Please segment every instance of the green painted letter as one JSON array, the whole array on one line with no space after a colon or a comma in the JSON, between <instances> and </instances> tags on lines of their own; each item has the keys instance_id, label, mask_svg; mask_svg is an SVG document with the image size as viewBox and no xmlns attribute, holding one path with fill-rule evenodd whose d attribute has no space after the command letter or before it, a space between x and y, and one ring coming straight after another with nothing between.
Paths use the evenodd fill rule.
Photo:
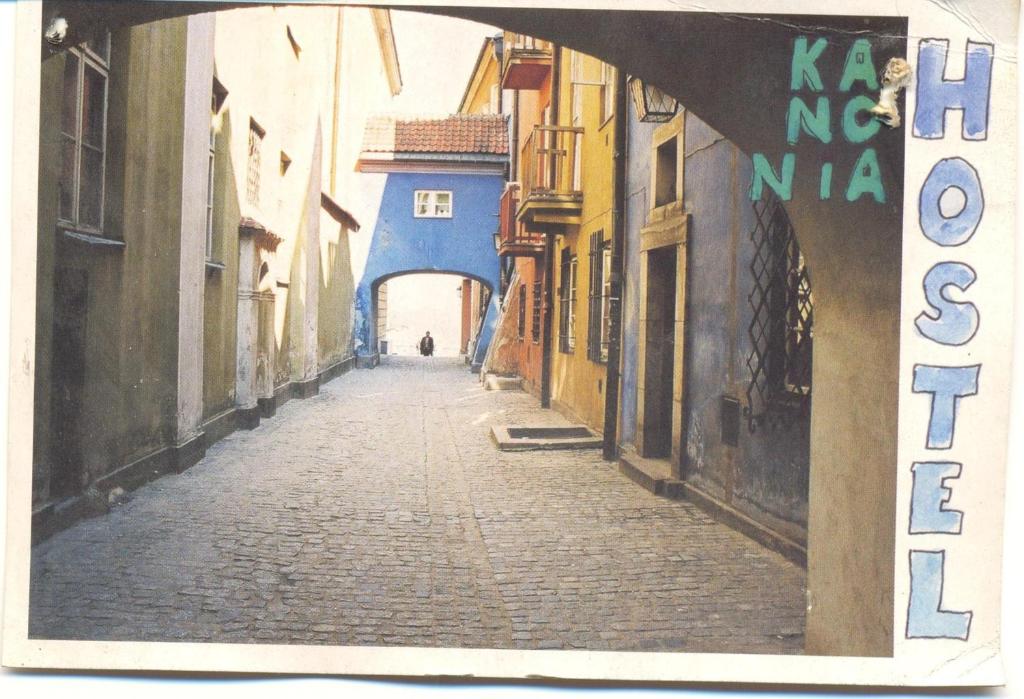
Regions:
<instances>
[{"instance_id":1,"label":"green painted letter","mask_svg":"<svg viewBox=\"0 0 1024 699\"><path fill-rule=\"evenodd\" d=\"M867 111L875 106L875 102L867 96L861 95L853 98L848 102L844 110L843 121L843 132L846 138L852 143L862 143L868 140L876 134L880 127L880 122L873 117L869 117L866 123L862 125L857 121L857 113Z\"/></svg>"},{"instance_id":2,"label":"green painted letter","mask_svg":"<svg viewBox=\"0 0 1024 699\"><path fill-rule=\"evenodd\" d=\"M847 55L843 73L839 88L843 92L849 91L853 83L859 80L864 82L866 87L871 90L879 89L877 73L873 63L871 52L871 43L866 39L858 39L851 47Z\"/></svg>"},{"instance_id":3,"label":"green painted letter","mask_svg":"<svg viewBox=\"0 0 1024 699\"><path fill-rule=\"evenodd\" d=\"M819 193L819 198L824 201L831 198L831 194L833 167L832 163L826 163L822 165Z\"/></svg>"},{"instance_id":4,"label":"green painted letter","mask_svg":"<svg viewBox=\"0 0 1024 699\"><path fill-rule=\"evenodd\" d=\"M871 193L877 203L885 203L886 199L881 179L881 175L876 153L873 148L868 148L862 154L854 167L846 194L846 199L851 202L858 200L863 194Z\"/></svg>"},{"instance_id":5,"label":"green painted letter","mask_svg":"<svg viewBox=\"0 0 1024 699\"><path fill-rule=\"evenodd\" d=\"M806 36L796 38L792 59L791 90L800 90L806 81L812 91L820 92L824 89L820 74L815 63L829 43L825 38L818 38L809 50Z\"/></svg>"},{"instance_id":6,"label":"green painted letter","mask_svg":"<svg viewBox=\"0 0 1024 699\"><path fill-rule=\"evenodd\" d=\"M753 176L750 195L753 202L761 199L765 182L784 201L789 201L792 196L792 187L795 168L795 154L791 153L784 155L782 165L782 177L777 176L772 166L762 153L755 153L752 158L753 166Z\"/></svg>"},{"instance_id":7,"label":"green painted letter","mask_svg":"<svg viewBox=\"0 0 1024 699\"><path fill-rule=\"evenodd\" d=\"M790 104L787 117L787 139L789 144L796 144L801 129L826 144L830 143L832 139L830 128L830 105L828 97L819 97L817 101L816 110L813 114L801 97L794 96Z\"/></svg>"}]
</instances>

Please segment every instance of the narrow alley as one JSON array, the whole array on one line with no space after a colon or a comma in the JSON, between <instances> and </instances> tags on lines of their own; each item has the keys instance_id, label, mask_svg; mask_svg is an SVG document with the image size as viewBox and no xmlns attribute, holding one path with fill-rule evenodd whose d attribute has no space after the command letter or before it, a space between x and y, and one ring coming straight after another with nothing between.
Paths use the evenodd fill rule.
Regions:
<instances>
[{"instance_id":1,"label":"narrow alley","mask_svg":"<svg viewBox=\"0 0 1024 699\"><path fill-rule=\"evenodd\" d=\"M238 431L213 446L194 468L145 485L105 516L84 520L33 549L30 637L65 639L441 646L538 649L680 650L692 652L799 653L803 645L804 571L687 504L653 496L624 477L597 452L498 452L490 441L492 424L566 424L556 412L540 410L526 393L485 391L459 359L387 357L378 370L349 373L323 386L318 397L285 404L274 418L250 432Z\"/></svg>"}]
</instances>

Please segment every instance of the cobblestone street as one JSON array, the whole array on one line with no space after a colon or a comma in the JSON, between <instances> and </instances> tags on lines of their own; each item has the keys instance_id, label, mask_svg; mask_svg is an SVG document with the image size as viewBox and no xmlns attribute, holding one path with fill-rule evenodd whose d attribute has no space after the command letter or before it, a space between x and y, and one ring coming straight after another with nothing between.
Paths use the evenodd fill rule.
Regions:
<instances>
[{"instance_id":1,"label":"cobblestone street","mask_svg":"<svg viewBox=\"0 0 1024 699\"><path fill-rule=\"evenodd\" d=\"M199 465L140 488L107 515L84 521L38 545L33 551L30 635L36 638L486 647L799 653L803 643L804 571L687 504L653 496L620 474L598 451L499 453L488 433L492 424L566 424L556 413L540 411L534 398L522 393L485 391L458 359L391 358L377 370L352 372L324 386L315 398L291 401L253 432L239 431L211 447Z\"/></svg>"}]
</instances>

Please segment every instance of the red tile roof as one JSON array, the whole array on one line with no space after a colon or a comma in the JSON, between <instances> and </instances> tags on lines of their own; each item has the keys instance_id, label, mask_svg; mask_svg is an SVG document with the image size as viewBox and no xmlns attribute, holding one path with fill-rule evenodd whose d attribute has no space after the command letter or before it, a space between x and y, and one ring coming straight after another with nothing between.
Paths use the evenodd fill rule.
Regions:
<instances>
[{"instance_id":1,"label":"red tile roof","mask_svg":"<svg viewBox=\"0 0 1024 699\"><path fill-rule=\"evenodd\" d=\"M368 120L364 136L363 153L447 153L505 155L509 153L506 116L502 115L468 115L460 114L446 117L426 118L383 116L372 116Z\"/></svg>"}]
</instances>

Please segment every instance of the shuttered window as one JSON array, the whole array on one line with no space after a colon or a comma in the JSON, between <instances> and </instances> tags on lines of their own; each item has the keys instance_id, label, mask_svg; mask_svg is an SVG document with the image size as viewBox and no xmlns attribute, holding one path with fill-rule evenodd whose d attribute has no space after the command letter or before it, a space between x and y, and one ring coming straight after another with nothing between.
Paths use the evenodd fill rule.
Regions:
<instances>
[{"instance_id":1,"label":"shuttered window","mask_svg":"<svg viewBox=\"0 0 1024 699\"><path fill-rule=\"evenodd\" d=\"M561 254L559 296L559 351L566 353L572 353L575 349L575 335L577 283L577 257L571 254L571 249L562 249Z\"/></svg>"},{"instance_id":2,"label":"shuttered window","mask_svg":"<svg viewBox=\"0 0 1024 699\"><path fill-rule=\"evenodd\" d=\"M527 290L525 284L521 284L519 288L518 301L518 325L517 330L518 338L521 340L525 338L526 324Z\"/></svg>"}]
</instances>

